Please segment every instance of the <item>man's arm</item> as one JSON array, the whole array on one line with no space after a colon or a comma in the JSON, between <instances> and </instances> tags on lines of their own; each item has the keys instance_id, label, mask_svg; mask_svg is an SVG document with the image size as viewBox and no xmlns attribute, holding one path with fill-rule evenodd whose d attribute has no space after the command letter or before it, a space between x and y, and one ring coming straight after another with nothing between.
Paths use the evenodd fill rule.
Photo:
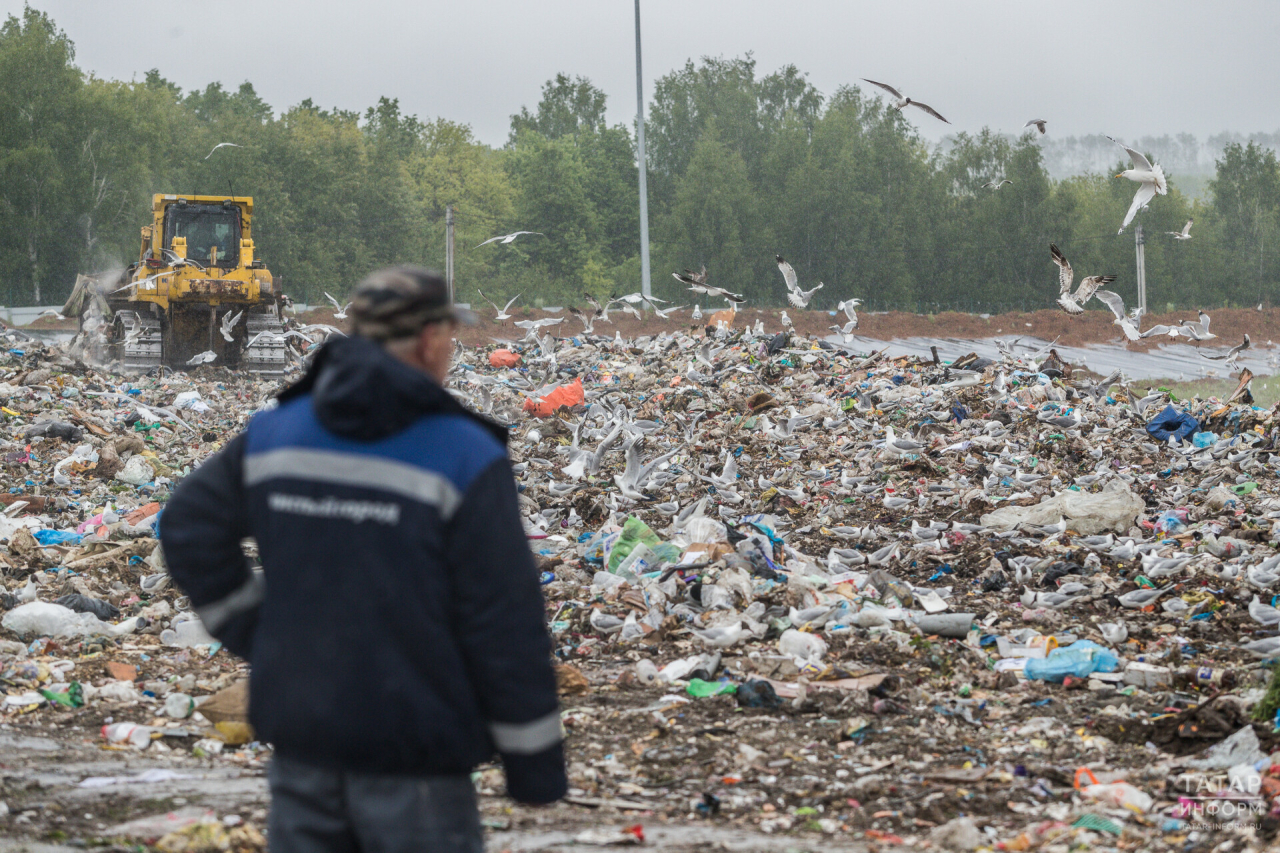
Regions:
<instances>
[{"instance_id":1,"label":"man's arm","mask_svg":"<svg viewBox=\"0 0 1280 853\"><path fill-rule=\"evenodd\" d=\"M527 544L509 461L505 456L495 461L472 485L450 521L448 559L457 605L460 642L479 703L507 773L508 791L515 800L528 803L548 803L565 795L567 788L558 701L544 604L534 561Z\"/></svg>"},{"instance_id":2,"label":"man's arm","mask_svg":"<svg viewBox=\"0 0 1280 853\"><path fill-rule=\"evenodd\" d=\"M248 658L264 588L262 577L253 573L240 545L249 534L242 478L242 464L245 439L242 433L183 480L166 507L160 522L161 545L172 579L188 596L207 630L237 655Z\"/></svg>"}]
</instances>

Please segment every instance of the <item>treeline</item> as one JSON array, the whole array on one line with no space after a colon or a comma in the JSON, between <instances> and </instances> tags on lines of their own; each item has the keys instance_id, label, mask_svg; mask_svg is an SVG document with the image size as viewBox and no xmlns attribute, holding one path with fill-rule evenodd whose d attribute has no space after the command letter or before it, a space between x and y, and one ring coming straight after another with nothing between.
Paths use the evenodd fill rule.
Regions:
<instances>
[{"instance_id":1,"label":"treeline","mask_svg":"<svg viewBox=\"0 0 1280 853\"><path fill-rule=\"evenodd\" d=\"M0 299L8 304L57 303L82 271L107 271L134 260L153 192L253 195L257 249L296 300L312 302L344 293L371 268L401 261L443 267L446 204L455 207L459 298L524 296L524 301L549 304L640 289L634 129L605 123L605 95L585 79L560 75L545 84L539 104L512 115L510 137L501 149L479 143L465 124L409 116L386 97L362 113L322 108L308 100L277 114L246 81L233 91L217 83L186 93L153 70L140 82L98 80L75 67L73 45L47 16L30 8L0 26ZM1115 234L1137 185L1110 177L1128 166L1119 150L1109 171L1051 181L1036 138L962 134L931 150L907 121L933 118L887 109L884 99L850 85L824 96L792 65L762 77L749 57L692 61L657 80L647 122L654 294L682 302L693 301L669 273L706 265L713 283L744 292L753 304L783 304L784 288L773 259L778 252L794 264L804 289L825 281L812 306L829 309L840 299L858 295L873 309L997 311L1051 306L1057 292L1057 270L1048 257L1051 240L1062 248L1080 274L1118 273L1117 291L1133 301L1134 237ZM1280 302L1280 170L1273 150L1230 143L1222 152L1206 201L1192 201L1178 190L1178 175L1138 220L1145 227L1149 300L1153 307ZM544 232L506 245L475 246L491 236L517 229ZM1177 242L1167 235L1192 218L1192 240ZM1000 177L1013 181L996 192L982 185Z\"/></svg>"}]
</instances>

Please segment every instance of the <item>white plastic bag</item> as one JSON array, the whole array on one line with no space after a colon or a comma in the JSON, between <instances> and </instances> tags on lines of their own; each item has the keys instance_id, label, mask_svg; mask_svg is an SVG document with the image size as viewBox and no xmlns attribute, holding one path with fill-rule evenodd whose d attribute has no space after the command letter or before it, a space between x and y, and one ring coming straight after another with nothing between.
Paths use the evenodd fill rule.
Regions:
<instances>
[{"instance_id":1,"label":"white plastic bag","mask_svg":"<svg viewBox=\"0 0 1280 853\"><path fill-rule=\"evenodd\" d=\"M1095 535L1110 531L1123 534L1132 526L1145 507L1144 501L1119 480L1112 480L1099 494L1067 490L1030 507L1010 506L982 516L981 525L997 530L1009 530L1024 524L1041 525L1054 524L1061 518L1066 520L1068 528L1082 535Z\"/></svg>"},{"instance_id":2,"label":"white plastic bag","mask_svg":"<svg viewBox=\"0 0 1280 853\"><path fill-rule=\"evenodd\" d=\"M130 485L140 486L150 482L155 479L155 470L144 456L133 455L126 463L123 469L115 475L115 479Z\"/></svg>"},{"instance_id":3,"label":"white plastic bag","mask_svg":"<svg viewBox=\"0 0 1280 853\"><path fill-rule=\"evenodd\" d=\"M827 643L819 636L794 629L788 629L782 633L778 641L778 649L781 654L815 662L820 661L825 655L827 651Z\"/></svg>"},{"instance_id":4,"label":"white plastic bag","mask_svg":"<svg viewBox=\"0 0 1280 853\"><path fill-rule=\"evenodd\" d=\"M3 627L23 637L74 637L110 633L111 625L100 620L91 613L78 613L62 605L38 601L21 605L9 611L0 622Z\"/></svg>"}]
</instances>

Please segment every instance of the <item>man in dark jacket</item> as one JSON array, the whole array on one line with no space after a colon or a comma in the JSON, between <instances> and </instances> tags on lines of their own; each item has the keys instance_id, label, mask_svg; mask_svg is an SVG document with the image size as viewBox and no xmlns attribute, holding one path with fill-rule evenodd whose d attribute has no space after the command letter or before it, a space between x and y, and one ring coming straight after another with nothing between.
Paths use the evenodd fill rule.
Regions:
<instances>
[{"instance_id":1,"label":"man in dark jacket","mask_svg":"<svg viewBox=\"0 0 1280 853\"><path fill-rule=\"evenodd\" d=\"M278 407L255 415L246 430L184 480L165 510L160 536L169 569L210 632L251 663L250 720L260 738L272 744L270 842L274 853L374 850L482 851L482 837L469 771L496 752L504 763L509 794L521 803L549 803L567 792L562 736L544 605L519 511L504 429L464 409L444 388L459 316L439 275L403 266L375 273L358 287L349 310L355 334L325 343L305 377L280 395ZM240 545L249 536L257 541L263 570L252 571Z\"/></svg>"}]
</instances>

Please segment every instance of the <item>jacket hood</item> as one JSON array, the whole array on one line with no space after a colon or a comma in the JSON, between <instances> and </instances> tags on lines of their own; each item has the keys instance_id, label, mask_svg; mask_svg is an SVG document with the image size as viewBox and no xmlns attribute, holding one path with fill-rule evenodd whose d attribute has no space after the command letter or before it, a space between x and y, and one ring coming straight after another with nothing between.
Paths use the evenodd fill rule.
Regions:
<instances>
[{"instance_id":1,"label":"jacket hood","mask_svg":"<svg viewBox=\"0 0 1280 853\"><path fill-rule=\"evenodd\" d=\"M281 402L309 393L317 417L325 428L339 435L361 441L380 440L401 431L423 416L434 414L461 414L483 425L505 446L508 436L505 428L467 409L430 377L397 359L374 341L358 336L334 338L321 347L304 377L278 395Z\"/></svg>"}]
</instances>

